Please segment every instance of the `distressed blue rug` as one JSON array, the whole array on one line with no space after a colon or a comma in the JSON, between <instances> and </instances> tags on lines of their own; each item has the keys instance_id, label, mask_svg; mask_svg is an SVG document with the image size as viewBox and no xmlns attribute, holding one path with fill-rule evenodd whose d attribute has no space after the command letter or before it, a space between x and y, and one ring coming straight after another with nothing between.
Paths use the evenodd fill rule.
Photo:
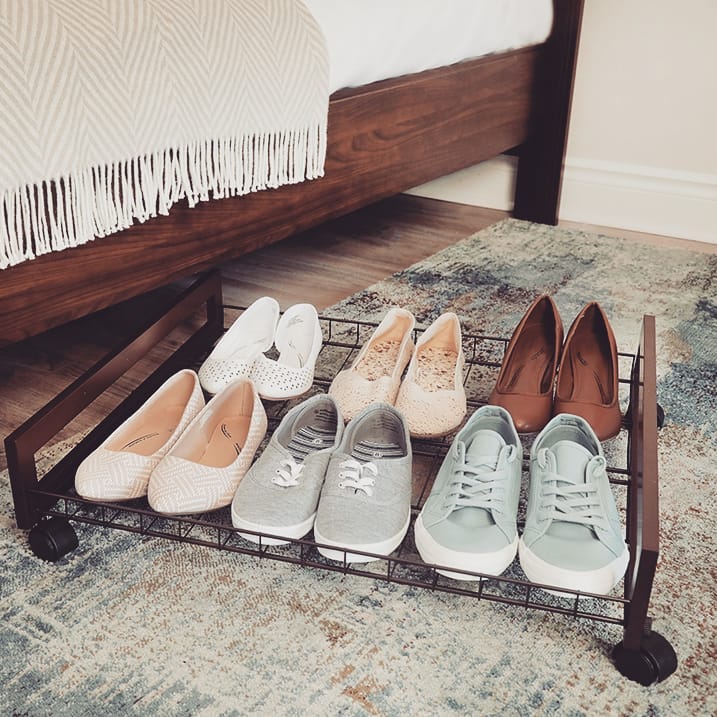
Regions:
<instances>
[{"instance_id":1,"label":"distressed blue rug","mask_svg":"<svg viewBox=\"0 0 717 717\"><path fill-rule=\"evenodd\" d=\"M659 400L667 416L659 438L662 550L650 608L655 628L673 644L680 662L676 673L664 682L647 688L621 678L609 659L610 648L621 639L621 627L316 570L78 525L80 548L54 565L42 562L27 548L26 533L15 529L7 474L0 476L1 625L0 714L57 717L271 715L705 715L717 714L717 632L715 532L716 498L717 256L506 220L338 304L326 314L379 320L390 304L410 308L424 327L442 311L456 310L466 332L508 336L536 294L551 292L567 326L585 302L598 299L610 318L621 350L635 351L643 312L657 319ZM45 459L50 464L68 446L57 446Z\"/></svg>"}]
</instances>

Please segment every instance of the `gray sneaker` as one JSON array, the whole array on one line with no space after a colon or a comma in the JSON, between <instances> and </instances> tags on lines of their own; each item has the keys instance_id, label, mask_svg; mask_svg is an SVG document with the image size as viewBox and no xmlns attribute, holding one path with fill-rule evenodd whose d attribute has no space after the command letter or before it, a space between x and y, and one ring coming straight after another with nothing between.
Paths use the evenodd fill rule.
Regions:
<instances>
[{"instance_id":1,"label":"gray sneaker","mask_svg":"<svg viewBox=\"0 0 717 717\"><path fill-rule=\"evenodd\" d=\"M392 405L385 403L373 403L358 413L346 427L341 444L330 461L320 499L314 530L315 541L342 549L338 550L320 547L319 552L326 557L335 560L353 562L368 562L376 558L344 551L357 550L386 556L400 545L408 529L411 513L412 475L412 452L407 422Z\"/></svg>"},{"instance_id":2,"label":"gray sneaker","mask_svg":"<svg viewBox=\"0 0 717 717\"><path fill-rule=\"evenodd\" d=\"M262 544L279 545L305 536L313 526L322 485L331 454L338 445L343 434L344 422L335 400L326 394L317 394L290 409L281 421L261 455L251 467L236 491L231 508L232 522L235 527L284 537L288 540L261 537ZM259 543L259 536L242 533L243 538Z\"/></svg>"},{"instance_id":3,"label":"gray sneaker","mask_svg":"<svg viewBox=\"0 0 717 717\"><path fill-rule=\"evenodd\" d=\"M499 406L483 406L476 411L457 435L438 472L431 492L414 525L416 547L423 560L428 563L491 575L500 575L514 560L518 548L517 513L521 485L522 446L509 412ZM440 569L439 573L458 580L475 580L474 576Z\"/></svg>"},{"instance_id":4,"label":"gray sneaker","mask_svg":"<svg viewBox=\"0 0 717 717\"><path fill-rule=\"evenodd\" d=\"M537 436L531 449L530 484L525 529L520 541L519 550L520 563L526 575L531 581L570 590L604 594L609 593L625 573L629 555L606 470L606 463L600 443L593 430L583 418L569 414L560 414L552 419Z\"/></svg>"}]
</instances>

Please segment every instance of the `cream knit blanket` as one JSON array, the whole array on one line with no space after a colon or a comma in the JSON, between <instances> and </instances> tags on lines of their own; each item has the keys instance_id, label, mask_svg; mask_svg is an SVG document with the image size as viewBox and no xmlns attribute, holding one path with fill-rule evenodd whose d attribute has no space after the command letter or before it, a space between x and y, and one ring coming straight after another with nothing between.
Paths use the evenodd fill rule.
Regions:
<instances>
[{"instance_id":1,"label":"cream knit blanket","mask_svg":"<svg viewBox=\"0 0 717 717\"><path fill-rule=\"evenodd\" d=\"M322 176L325 155L328 102L328 59L322 32L300 0L0 0L0 269L45 253L75 246L167 212L173 204L185 197L192 206L198 201L231 196Z\"/></svg>"}]
</instances>

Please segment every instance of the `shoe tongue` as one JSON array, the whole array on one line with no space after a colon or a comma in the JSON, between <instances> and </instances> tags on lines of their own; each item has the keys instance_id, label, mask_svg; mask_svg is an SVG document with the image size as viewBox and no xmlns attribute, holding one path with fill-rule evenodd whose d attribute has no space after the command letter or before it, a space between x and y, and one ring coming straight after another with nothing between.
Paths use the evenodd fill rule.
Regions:
<instances>
[{"instance_id":1,"label":"shoe tongue","mask_svg":"<svg viewBox=\"0 0 717 717\"><path fill-rule=\"evenodd\" d=\"M477 431L470 443L466 447L465 462L473 467L482 466L491 469L496 469L501 449L506 445L504 440L500 434L490 429L482 429ZM490 511L484 508L465 506L454 512L451 521L458 524L464 528L471 529L490 526L496 524Z\"/></svg>"},{"instance_id":2,"label":"shoe tongue","mask_svg":"<svg viewBox=\"0 0 717 717\"><path fill-rule=\"evenodd\" d=\"M473 465L477 464L489 466L494 469L497 467L498 460L501 450L506 444L504 440L500 434L490 429L482 429L477 431L466 450L466 462Z\"/></svg>"},{"instance_id":3,"label":"shoe tongue","mask_svg":"<svg viewBox=\"0 0 717 717\"><path fill-rule=\"evenodd\" d=\"M594 456L585 447L572 441L565 440L555 443L552 450L556 463L556 473L563 475L579 483L585 483L586 468L589 462Z\"/></svg>"},{"instance_id":4,"label":"shoe tongue","mask_svg":"<svg viewBox=\"0 0 717 717\"><path fill-rule=\"evenodd\" d=\"M551 449L556 462L556 473L565 476L578 483L585 483L586 471L588 464L593 456L586 448L574 442L565 440L557 442ZM570 540L584 540L593 537L593 531L590 527L574 523L554 520L547 532L551 536L558 538Z\"/></svg>"}]
</instances>

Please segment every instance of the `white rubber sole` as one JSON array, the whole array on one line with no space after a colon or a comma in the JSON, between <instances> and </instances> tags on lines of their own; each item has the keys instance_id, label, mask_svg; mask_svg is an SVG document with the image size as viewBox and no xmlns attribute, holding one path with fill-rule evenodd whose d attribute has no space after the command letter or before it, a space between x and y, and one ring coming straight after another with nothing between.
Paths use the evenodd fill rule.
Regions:
<instances>
[{"instance_id":1,"label":"white rubber sole","mask_svg":"<svg viewBox=\"0 0 717 717\"><path fill-rule=\"evenodd\" d=\"M314 523L316 514L315 512L306 520L294 525L277 527L254 523L243 519L235 513L233 506L231 513L232 523L235 528L249 530L271 535L284 537L287 539L261 536L248 533L239 533L243 538L251 542L264 545L286 545L293 539L301 539L309 533Z\"/></svg>"},{"instance_id":2,"label":"white rubber sole","mask_svg":"<svg viewBox=\"0 0 717 717\"><path fill-rule=\"evenodd\" d=\"M419 515L414 526L414 534L416 546L423 561L432 565L495 576L502 574L511 564L515 558L518 548L518 539L517 534L514 541L500 550L489 553L476 553L451 550L441 545L434 540L423 524L421 515ZM447 570L442 567L436 567L436 572L449 578L465 581L473 581L482 579L477 576Z\"/></svg>"},{"instance_id":3,"label":"white rubber sole","mask_svg":"<svg viewBox=\"0 0 717 717\"><path fill-rule=\"evenodd\" d=\"M626 545L622 554L608 564L596 570L582 571L571 570L550 564L543 560L530 550L521 537L519 545L519 558L521 567L530 581L552 587L543 589L548 593L560 596L573 596L560 590L560 588L571 591L592 593L604 595L609 593L617 584L623 576L629 561L629 552Z\"/></svg>"},{"instance_id":4,"label":"white rubber sole","mask_svg":"<svg viewBox=\"0 0 717 717\"><path fill-rule=\"evenodd\" d=\"M401 530L393 536L382 541L369 544L357 544L341 543L327 539L314 527L314 537L316 542L339 548L335 550L325 547L317 547L320 554L329 559L340 562L359 563L365 563L380 559L378 556L387 556L401 544L408 530L411 515L409 510L407 518ZM376 554L376 557L348 551L357 550Z\"/></svg>"}]
</instances>

